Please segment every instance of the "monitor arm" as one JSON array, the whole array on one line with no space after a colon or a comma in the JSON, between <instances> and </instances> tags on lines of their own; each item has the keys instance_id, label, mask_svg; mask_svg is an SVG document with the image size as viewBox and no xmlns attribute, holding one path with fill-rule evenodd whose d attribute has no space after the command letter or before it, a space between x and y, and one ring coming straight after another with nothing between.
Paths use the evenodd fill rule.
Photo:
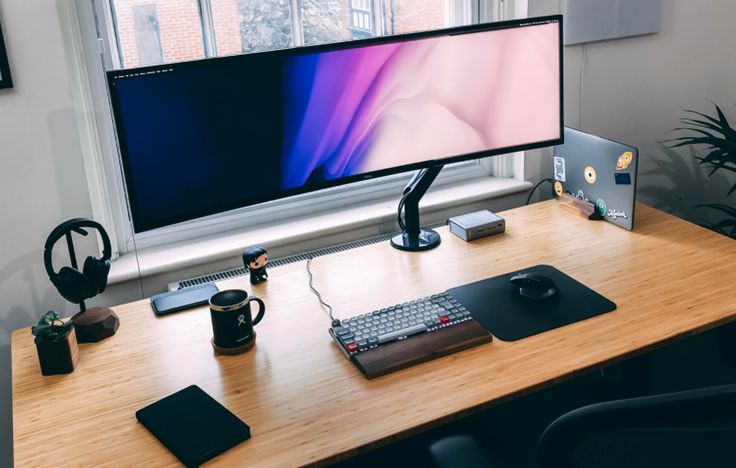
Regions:
<instances>
[{"instance_id":1,"label":"monitor arm","mask_svg":"<svg viewBox=\"0 0 736 468\"><path fill-rule=\"evenodd\" d=\"M416 251L427 250L436 247L440 242L440 237L438 233L430 229L421 229L419 218L419 202L444 166L440 165L422 169L414 175L405 188L403 193L405 220L405 230L391 238L391 245L398 249L408 251Z\"/></svg>"}]
</instances>

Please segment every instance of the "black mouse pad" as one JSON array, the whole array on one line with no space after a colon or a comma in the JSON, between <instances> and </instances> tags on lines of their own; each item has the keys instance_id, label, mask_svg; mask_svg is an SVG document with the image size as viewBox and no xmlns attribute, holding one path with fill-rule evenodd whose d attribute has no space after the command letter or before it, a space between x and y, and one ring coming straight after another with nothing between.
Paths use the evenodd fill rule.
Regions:
<instances>
[{"instance_id":1,"label":"black mouse pad","mask_svg":"<svg viewBox=\"0 0 736 468\"><path fill-rule=\"evenodd\" d=\"M504 341L513 341L540 333L615 310L616 304L550 265L539 265L447 290L468 309L473 317L496 337ZM517 288L509 282L510 278L519 273L533 273L542 274L552 279L559 289L558 294L550 298L537 301L526 298L520 295Z\"/></svg>"}]
</instances>

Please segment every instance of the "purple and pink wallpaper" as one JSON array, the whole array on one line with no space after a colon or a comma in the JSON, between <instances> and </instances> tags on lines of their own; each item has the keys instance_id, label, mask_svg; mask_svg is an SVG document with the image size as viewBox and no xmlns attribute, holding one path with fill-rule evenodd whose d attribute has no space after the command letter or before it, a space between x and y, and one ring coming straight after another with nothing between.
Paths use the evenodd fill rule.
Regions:
<instances>
[{"instance_id":1,"label":"purple and pink wallpaper","mask_svg":"<svg viewBox=\"0 0 736 468\"><path fill-rule=\"evenodd\" d=\"M560 136L558 22L531 26L425 39L298 56L286 61L284 77L284 135L282 159L282 189L297 188L309 181L327 180L419 162L555 139Z\"/></svg>"}]
</instances>

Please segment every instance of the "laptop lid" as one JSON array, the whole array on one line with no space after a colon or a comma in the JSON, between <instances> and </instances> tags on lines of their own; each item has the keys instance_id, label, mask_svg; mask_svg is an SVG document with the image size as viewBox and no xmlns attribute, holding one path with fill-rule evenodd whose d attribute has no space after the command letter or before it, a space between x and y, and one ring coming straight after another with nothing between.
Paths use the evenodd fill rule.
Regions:
<instances>
[{"instance_id":1,"label":"laptop lid","mask_svg":"<svg viewBox=\"0 0 736 468\"><path fill-rule=\"evenodd\" d=\"M634 217L638 160L639 156L637 148L567 127L564 130L565 144L554 147L554 170L555 190L557 194L567 193L595 204L597 210L606 220L628 230L632 230L634 226Z\"/></svg>"}]
</instances>

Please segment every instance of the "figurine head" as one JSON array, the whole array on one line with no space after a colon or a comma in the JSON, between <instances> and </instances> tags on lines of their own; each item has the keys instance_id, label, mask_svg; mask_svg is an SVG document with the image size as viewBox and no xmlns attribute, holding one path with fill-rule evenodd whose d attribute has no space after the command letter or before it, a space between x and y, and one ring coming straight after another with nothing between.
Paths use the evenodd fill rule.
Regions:
<instances>
[{"instance_id":1,"label":"figurine head","mask_svg":"<svg viewBox=\"0 0 736 468\"><path fill-rule=\"evenodd\" d=\"M253 270L265 267L268 262L268 255L266 249L261 246L251 246L244 250L242 255L244 267L249 270Z\"/></svg>"}]
</instances>

